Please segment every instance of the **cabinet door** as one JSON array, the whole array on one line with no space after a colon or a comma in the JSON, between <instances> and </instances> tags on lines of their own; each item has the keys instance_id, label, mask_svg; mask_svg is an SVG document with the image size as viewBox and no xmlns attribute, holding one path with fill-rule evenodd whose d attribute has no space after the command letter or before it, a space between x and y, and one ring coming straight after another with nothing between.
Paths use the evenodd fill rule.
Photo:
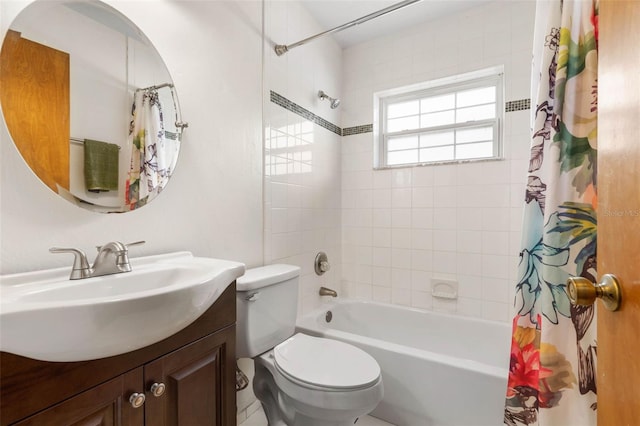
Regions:
<instances>
[{"instance_id":1,"label":"cabinet door","mask_svg":"<svg viewBox=\"0 0 640 426\"><path fill-rule=\"evenodd\" d=\"M228 340L234 338L235 328L230 327L225 330L208 336L145 365L144 369L145 385L147 392L147 399L145 403L145 420L147 425L160 426L228 426L229 418L235 420L235 412L229 413L235 406L235 401L229 401L228 387L233 386L229 372L229 355L234 353L233 342ZM150 390L154 383L161 383L165 385L164 394L155 397Z\"/></svg>"},{"instance_id":2,"label":"cabinet door","mask_svg":"<svg viewBox=\"0 0 640 426\"><path fill-rule=\"evenodd\" d=\"M144 426L144 411L143 407L135 409L130 405L128 400L131 394L142 391L143 369L138 368L109 381L97 386L15 424L21 426L47 426L51 425L88 426Z\"/></svg>"}]
</instances>

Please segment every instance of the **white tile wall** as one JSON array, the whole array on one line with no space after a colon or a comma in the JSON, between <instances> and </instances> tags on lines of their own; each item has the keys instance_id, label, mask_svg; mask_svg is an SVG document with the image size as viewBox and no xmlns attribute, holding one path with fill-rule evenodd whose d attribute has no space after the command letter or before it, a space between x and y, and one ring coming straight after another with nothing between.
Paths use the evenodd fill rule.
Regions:
<instances>
[{"instance_id":1,"label":"white tile wall","mask_svg":"<svg viewBox=\"0 0 640 426\"><path fill-rule=\"evenodd\" d=\"M319 286L327 286L341 293L342 221L353 227L363 224L371 228L373 219L371 208L372 194L360 193L351 199L354 209L342 212L341 207L341 166L349 164L352 170L371 174L364 163L358 163L347 157L341 158L341 137L270 101L271 90L334 124L340 126L340 110L330 109L328 103L319 100L317 94L320 89L336 97L341 95L342 49L330 38L322 39L279 57L272 50L272 43L290 43L322 29L299 2L266 1L265 5L264 122L265 135L264 220L264 263L292 263L301 267L298 310L301 314L317 307L323 300L318 294ZM318 251L326 251L332 269L320 277L315 274L312 264ZM354 258L365 263L372 250L354 253ZM352 238L360 241L361 235L354 231ZM366 276L366 270L359 270L361 276ZM354 190L360 182L353 180ZM364 175L360 180L367 181Z\"/></svg>"},{"instance_id":2,"label":"white tile wall","mask_svg":"<svg viewBox=\"0 0 640 426\"><path fill-rule=\"evenodd\" d=\"M373 135L369 133L344 137L342 149L343 288L351 296L508 322L515 280L529 142L529 110L505 114L505 160L373 171ZM342 107L344 127L366 124L373 121L373 92L496 65L505 65L505 100L529 99L530 61L535 3L495 1L437 21L406 29L401 33L364 43L345 50L343 71L345 92ZM435 299L431 296L431 278L451 278L459 282L459 298L454 301ZM357 253L371 253L371 257L357 257Z\"/></svg>"},{"instance_id":3,"label":"white tile wall","mask_svg":"<svg viewBox=\"0 0 640 426\"><path fill-rule=\"evenodd\" d=\"M338 96L341 88L342 50L335 42L328 38L292 51L281 57L276 56L272 49L273 43L288 43L306 37L308 33L319 32L320 28L300 3L268 0L264 4L264 30L265 34L263 76L264 179L263 184L264 221L264 264L283 263L298 265L301 269L298 303L298 313L302 314L320 305L323 298L318 295L319 287L326 286L342 293L341 284L342 237L341 222L356 224L363 220L372 222L370 210L352 211L342 217L341 204L341 163L349 160L341 158L341 137L270 101L271 90L334 124L340 125L339 111L330 109L328 103L318 100L317 93L321 89L333 96ZM256 406L252 390L247 388L238 398L238 422L245 420ZM320 250L327 253L332 269L320 277L315 274L313 266L315 256ZM358 199L352 199L354 207L367 202L367 195L362 193ZM352 258L365 261L367 252L354 253Z\"/></svg>"}]
</instances>

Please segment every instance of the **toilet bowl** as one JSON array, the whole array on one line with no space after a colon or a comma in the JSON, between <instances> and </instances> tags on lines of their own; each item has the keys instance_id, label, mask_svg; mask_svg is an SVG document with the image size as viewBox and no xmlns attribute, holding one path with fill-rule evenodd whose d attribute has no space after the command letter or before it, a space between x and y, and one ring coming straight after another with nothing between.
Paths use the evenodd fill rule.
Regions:
<instances>
[{"instance_id":1,"label":"toilet bowl","mask_svg":"<svg viewBox=\"0 0 640 426\"><path fill-rule=\"evenodd\" d=\"M248 270L245 275L237 280L237 303L238 311L237 338L237 357L252 357L255 363L254 392L262 404L270 426L342 426L353 425L359 417L372 411L383 398L383 384L378 364L369 354L351 345L334 340L310 336L300 333L294 334L297 308L297 293L299 268L291 265L270 265L265 267Z\"/></svg>"}]
</instances>

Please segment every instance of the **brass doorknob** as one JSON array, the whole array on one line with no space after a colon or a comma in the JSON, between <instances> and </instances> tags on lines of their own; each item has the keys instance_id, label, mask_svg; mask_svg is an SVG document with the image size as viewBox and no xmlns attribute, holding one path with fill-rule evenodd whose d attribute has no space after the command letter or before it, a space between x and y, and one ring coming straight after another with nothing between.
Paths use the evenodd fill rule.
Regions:
<instances>
[{"instance_id":1,"label":"brass doorknob","mask_svg":"<svg viewBox=\"0 0 640 426\"><path fill-rule=\"evenodd\" d=\"M572 304L581 305L589 305L593 304L596 298L601 298L605 308L611 311L615 311L619 309L622 296L618 279L613 274L606 274L601 277L599 284L595 284L583 277L570 277L567 281L567 285L569 298Z\"/></svg>"}]
</instances>

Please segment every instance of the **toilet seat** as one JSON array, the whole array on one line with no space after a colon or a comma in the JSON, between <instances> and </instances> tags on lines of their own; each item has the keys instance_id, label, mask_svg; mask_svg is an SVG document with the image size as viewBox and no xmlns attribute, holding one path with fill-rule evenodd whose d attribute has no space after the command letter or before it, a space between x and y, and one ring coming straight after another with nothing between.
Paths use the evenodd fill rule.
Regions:
<instances>
[{"instance_id":1,"label":"toilet seat","mask_svg":"<svg viewBox=\"0 0 640 426\"><path fill-rule=\"evenodd\" d=\"M380 378L380 368L374 358L359 348L336 340L314 337L302 334L296 334L275 347L273 351L276 369L287 379L301 386L313 389L343 391L367 388L377 383Z\"/></svg>"}]
</instances>

